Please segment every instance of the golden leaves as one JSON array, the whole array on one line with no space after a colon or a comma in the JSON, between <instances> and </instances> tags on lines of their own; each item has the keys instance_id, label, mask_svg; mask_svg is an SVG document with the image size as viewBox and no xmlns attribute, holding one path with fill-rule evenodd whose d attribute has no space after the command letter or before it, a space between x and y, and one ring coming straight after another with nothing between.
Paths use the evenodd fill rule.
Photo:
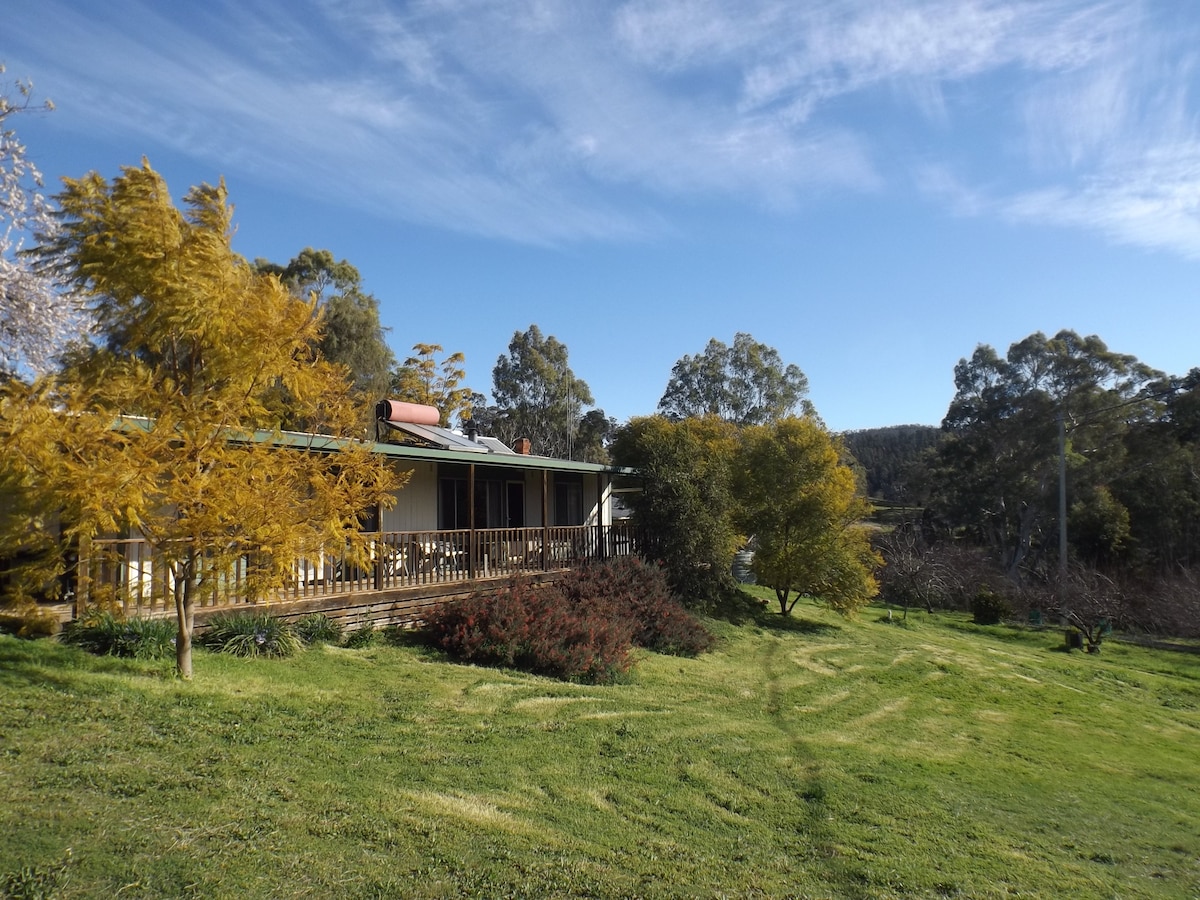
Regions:
<instances>
[{"instance_id":1,"label":"golden leaves","mask_svg":"<svg viewBox=\"0 0 1200 900\"><path fill-rule=\"evenodd\" d=\"M92 297L98 325L109 344L31 388L12 384L0 399L0 445L14 454L11 465L32 483L80 537L137 529L169 559L204 553L217 569L250 552L263 561L257 570L281 581L299 552L343 543L364 510L389 503L401 480L363 444L299 439L283 434L279 390L313 431L352 434L360 416L349 400L344 372L314 355L322 321L314 303L294 298L274 276L258 273L231 248L232 216L224 184L196 186L186 196L186 212L175 208L164 180L144 162L109 182L94 174L68 183L61 199L64 228L53 250L64 274ZM213 565L181 568L217 578Z\"/></svg>"}]
</instances>

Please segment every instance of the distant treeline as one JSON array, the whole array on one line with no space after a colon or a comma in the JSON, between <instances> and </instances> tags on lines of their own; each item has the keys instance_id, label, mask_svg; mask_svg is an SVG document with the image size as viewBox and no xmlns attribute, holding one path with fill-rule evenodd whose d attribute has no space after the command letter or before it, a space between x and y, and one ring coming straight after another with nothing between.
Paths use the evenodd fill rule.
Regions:
<instances>
[{"instance_id":1,"label":"distant treeline","mask_svg":"<svg viewBox=\"0 0 1200 900\"><path fill-rule=\"evenodd\" d=\"M913 467L927 450L937 445L942 433L937 426L907 424L847 432L842 435L847 448L864 471L868 496L873 499L897 503L915 502L918 493L912 481L917 477Z\"/></svg>"},{"instance_id":2,"label":"distant treeline","mask_svg":"<svg viewBox=\"0 0 1200 900\"><path fill-rule=\"evenodd\" d=\"M924 507L923 525L963 544L986 549L1010 580L1023 584L1052 584L1069 567L1115 579L1164 576L1190 578L1200 552L1200 367L1178 377L1155 370L1132 356L1111 351L1100 338L1062 331L1050 338L1038 332L1010 346L1005 355L984 344L955 367L956 392L940 428L906 425L847 433L843 441L865 471L867 493L878 500ZM1065 538L1067 558L1058 549Z\"/></svg>"}]
</instances>

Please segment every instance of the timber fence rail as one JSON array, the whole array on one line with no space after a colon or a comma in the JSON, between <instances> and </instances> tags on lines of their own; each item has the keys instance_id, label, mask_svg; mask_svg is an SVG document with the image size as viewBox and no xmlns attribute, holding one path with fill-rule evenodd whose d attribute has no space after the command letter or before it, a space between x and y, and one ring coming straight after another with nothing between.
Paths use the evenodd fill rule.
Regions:
<instances>
[{"instance_id":1,"label":"timber fence rail","mask_svg":"<svg viewBox=\"0 0 1200 900\"><path fill-rule=\"evenodd\" d=\"M203 573L194 606L198 609L234 608L266 600L285 603L369 592L430 589L431 594L444 586L480 580L559 571L593 561L636 554L642 543L632 524L387 532L369 533L366 557L352 560L351 556L319 551L296 560L282 586L265 595L256 587L262 576L253 551L238 555L232 563ZM166 555L143 539L98 539L81 548L74 601L78 612L90 605L118 606L127 616L154 616L175 612L175 570Z\"/></svg>"}]
</instances>

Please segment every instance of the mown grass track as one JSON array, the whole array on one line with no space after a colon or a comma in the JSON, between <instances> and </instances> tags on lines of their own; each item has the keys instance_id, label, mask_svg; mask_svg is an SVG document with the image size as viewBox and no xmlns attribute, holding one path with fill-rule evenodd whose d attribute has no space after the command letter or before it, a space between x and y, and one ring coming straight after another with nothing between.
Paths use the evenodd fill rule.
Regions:
<instances>
[{"instance_id":1,"label":"mown grass track","mask_svg":"<svg viewBox=\"0 0 1200 900\"><path fill-rule=\"evenodd\" d=\"M246 660L198 654L196 682L180 683L161 665L97 658L51 643L0 638L0 875L25 865L52 866L73 850L63 896L626 897L1194 897L1200 895L1200 656L1108 643L1099 657L1063 653L1059 632L975 627L962 617L911 615L908 628L884 623L877 609L850 623L808 605L790 622L773 615L743 626L712 623L722 638L717 651L693 660L645 654L631 683L599 688L453 664L414 646L311 650L292 660Z\"/></svg>"}]
</instances>

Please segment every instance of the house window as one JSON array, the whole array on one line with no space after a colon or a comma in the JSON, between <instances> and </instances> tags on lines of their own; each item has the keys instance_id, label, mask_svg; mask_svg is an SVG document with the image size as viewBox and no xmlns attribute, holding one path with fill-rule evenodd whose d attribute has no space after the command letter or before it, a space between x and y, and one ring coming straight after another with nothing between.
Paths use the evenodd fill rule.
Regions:
<instances>
[{"instance_id":1,"label":"house window","mask_svg":"<svg viewBox=\"0 0 1200 900\"><path fill-rule=\"evenodd\" d=\"M445 530L465 529L469 527L468 487L466 479L452 478L441 478L439 484L438 529Z\"/></svg>"},{"instance_id":2,"label":"house window","mask_svg":"<svg viewBox=\"0 0 1200 900\"><path fill-rule=\"evenodd\" d=\"M475 523L477 528L494 528L503 527L503 483L498 480L476 480L475 491Z\"/></svg>"},{"instance_id":3,"label":"house window","mask_svg":"<svg viewBox=\"0 0 1200 900\"><path fill-rule=\"evenodd\" d=\"M558 526L582 525L584 521L583 512L583 492L581 479L557 476L554 485L554 524Z\"/></svg>"},{"instance_id":4,"label":"house window","mask_svg":"<svg viewBox=\"0 0 1200 900\"><path fill-rule=\"evenodd\" d=\"M508 481L506 485L506 507L505 511L506 521L506 527L513 528L520 528L525 527L525 485L523 481Z\"/></svg>"},{"instance_id":5,"label":"house window","mask_svg":"<svg viewBox=\"0 0 1200 900\"><path fill-rule=\"evenodd\" d=\"M477 478L475 482L474 503L474 522L476 528L525 527L524 493L524 482L507 481L501 478ZM470 527L468 482L467 478L443 477L439 479L439 504L438 527L443 530L466 529Z\"/></svg>"}]
</instances>

